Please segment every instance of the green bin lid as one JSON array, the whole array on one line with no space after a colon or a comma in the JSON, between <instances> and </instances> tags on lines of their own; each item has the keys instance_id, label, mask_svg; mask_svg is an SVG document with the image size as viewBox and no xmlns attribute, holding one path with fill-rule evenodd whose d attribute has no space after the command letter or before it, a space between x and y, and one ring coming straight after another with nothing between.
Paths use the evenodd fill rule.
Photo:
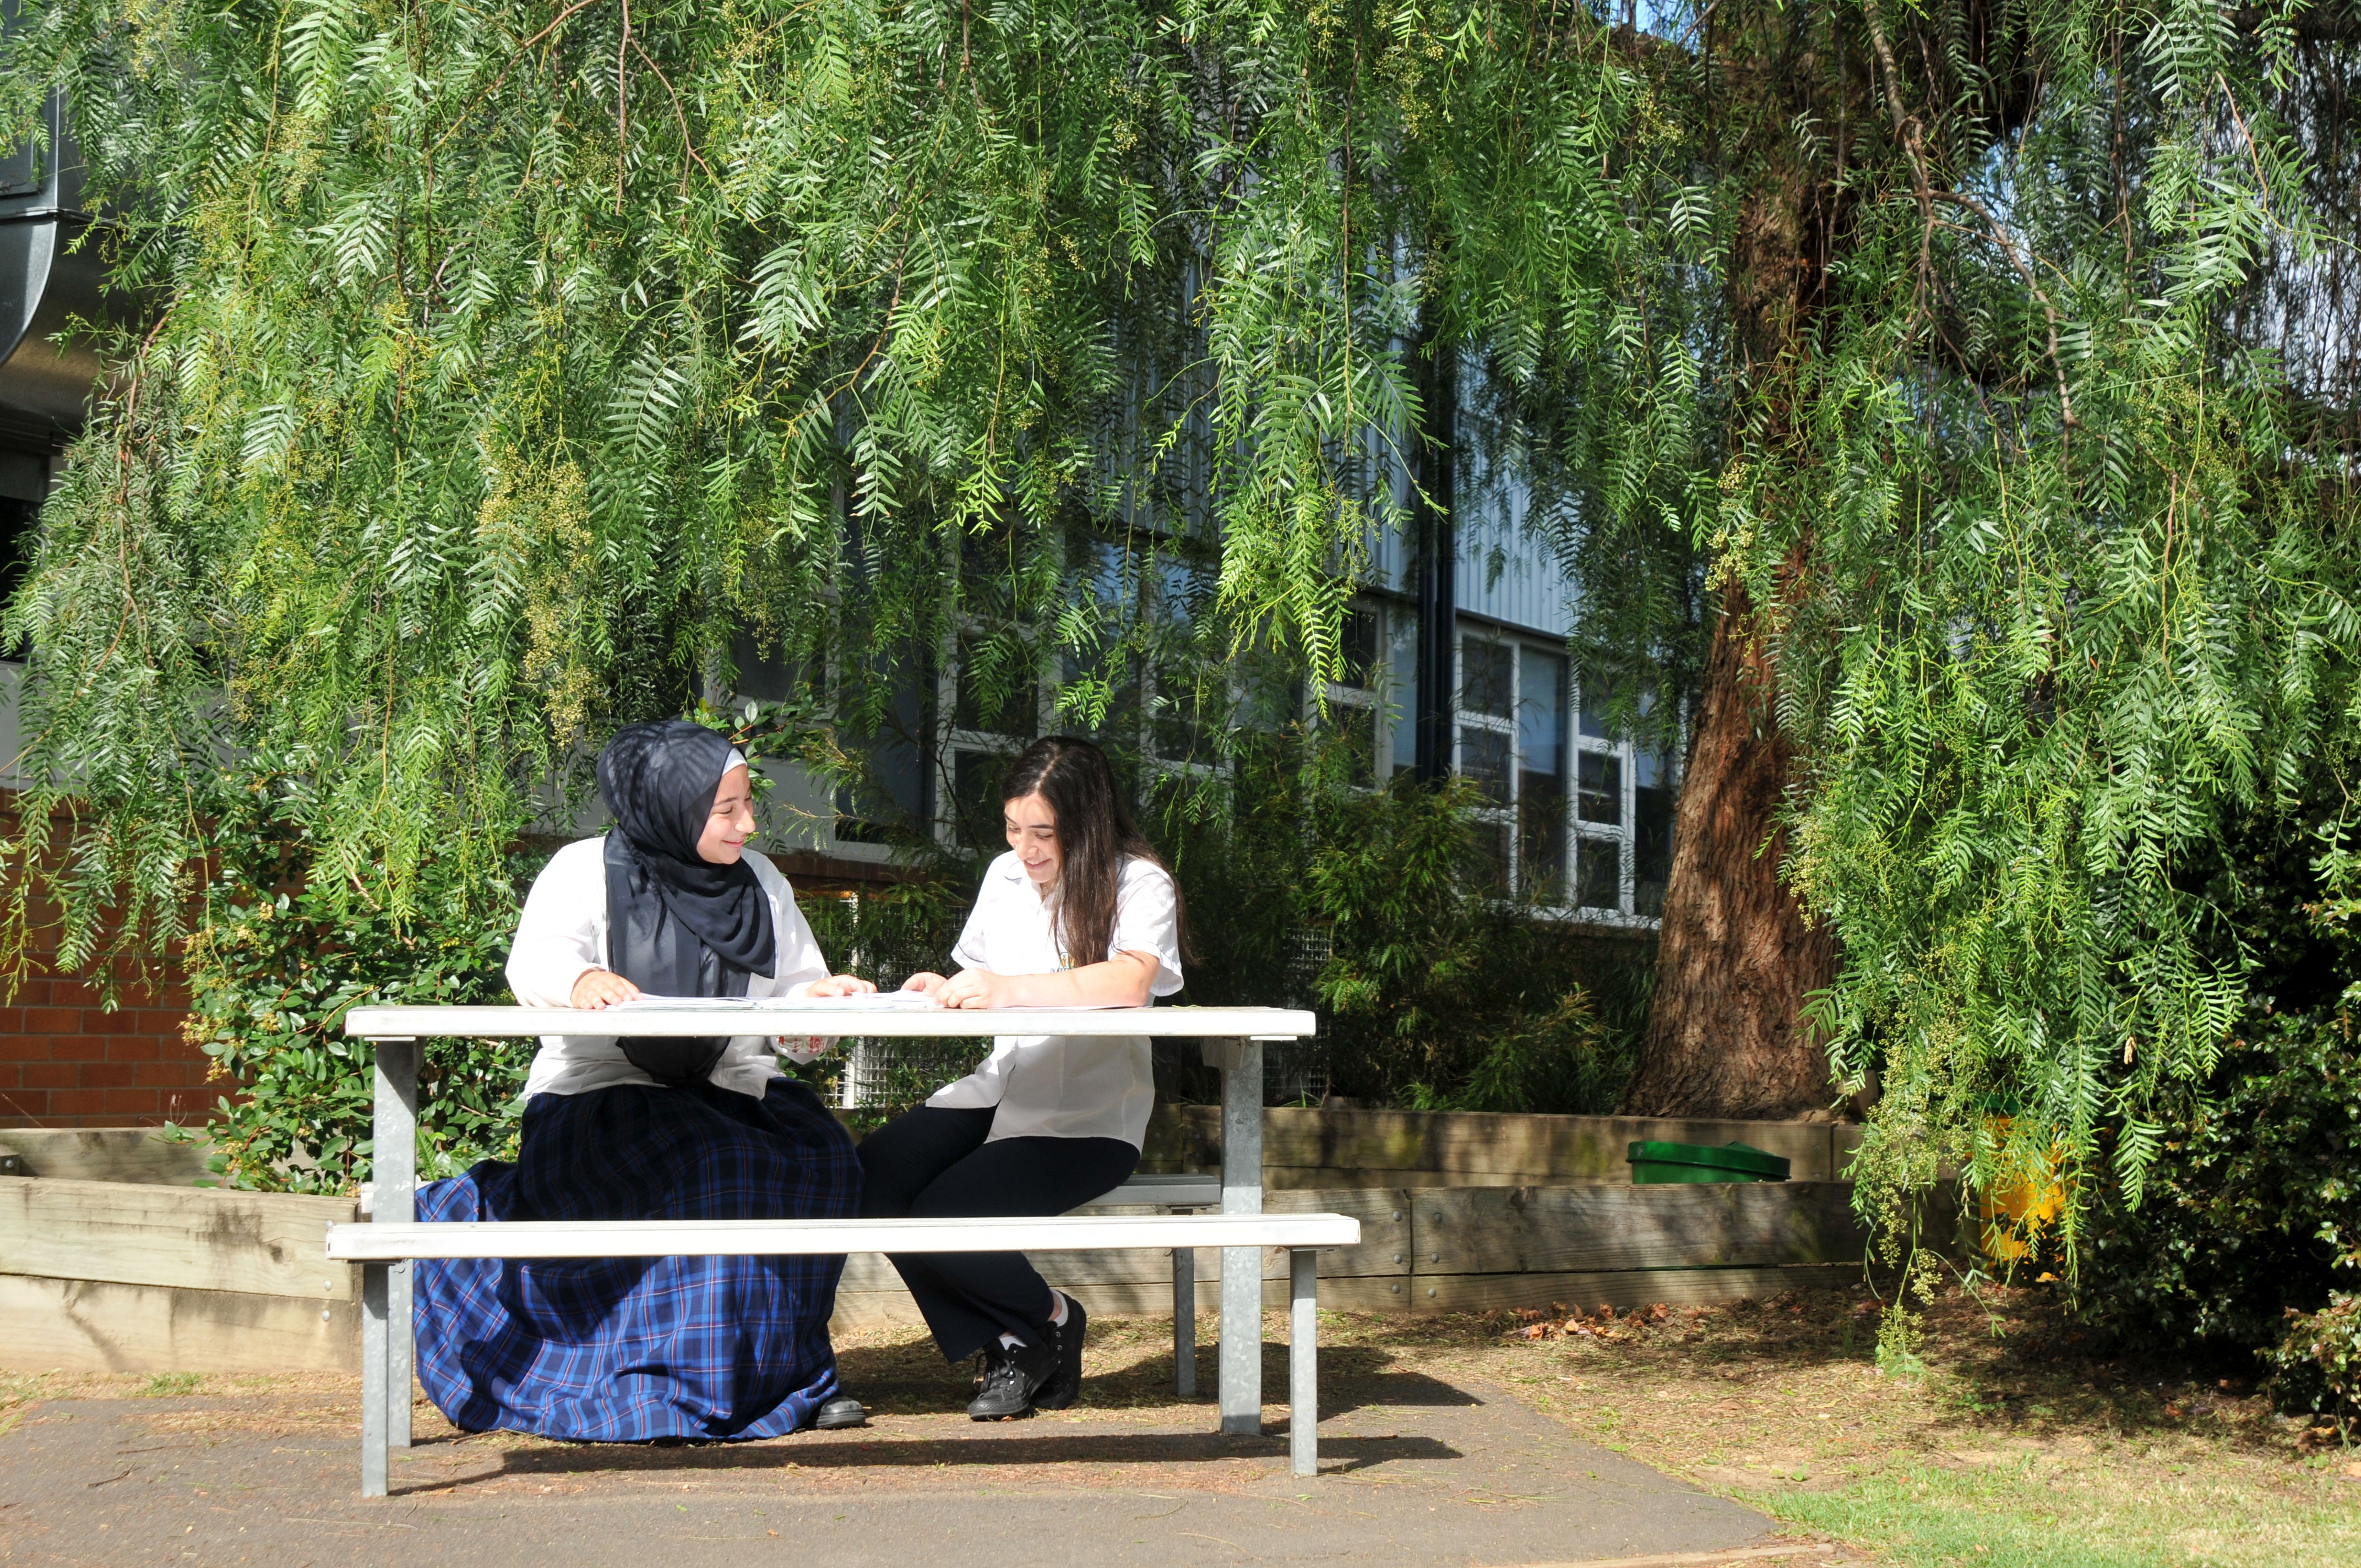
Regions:
<instances>
[{"instance_id":1,"label":"green bin lid","mask_svg":"<svg viewBox=\"0 0 2361 1568\"><path fill-rule=\"evenodd\" d=\"M1631 1164L1648 1163L1694 1166L1741 1171L1774 1180L1787 1180L1791 1168L1791 1160L1736 1141L1723 1146L1698 1146L1660 1141L1633 1141L1628 1146L1627 1159Z\"/></svg>"}]
</instances>

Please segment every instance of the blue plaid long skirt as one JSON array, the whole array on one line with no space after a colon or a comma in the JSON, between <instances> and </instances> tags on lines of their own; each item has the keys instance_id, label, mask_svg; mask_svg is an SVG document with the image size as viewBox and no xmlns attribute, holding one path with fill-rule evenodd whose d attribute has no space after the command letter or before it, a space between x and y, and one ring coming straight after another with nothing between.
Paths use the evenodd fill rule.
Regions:
<instances>
[{"instance_id":1,"label":"blue plaid long skirt","mask_svg":"<svg viewBox=\"0 0 2361 1568\"><path fill-rule=\"evenodd\" d=\"M828 1328L843 1258L747 1256L536 1260L420 1260L413 1272L417 1363L421 1383L447 1419L465 1431L513 1430L568 1440L769 1438L806 1426L818 1404L840 1392ZM805 1218L850 1217L858 1212L862 1173L851 1137L805 1084L777 1078L760 1100L706 1084L673 1089L620 1086L577 1095L537 1095L526 1106L518 1162L483 1161L463 1177L422 1187L417 1208L422 1222Z\"/></svg>"}]
</instances>

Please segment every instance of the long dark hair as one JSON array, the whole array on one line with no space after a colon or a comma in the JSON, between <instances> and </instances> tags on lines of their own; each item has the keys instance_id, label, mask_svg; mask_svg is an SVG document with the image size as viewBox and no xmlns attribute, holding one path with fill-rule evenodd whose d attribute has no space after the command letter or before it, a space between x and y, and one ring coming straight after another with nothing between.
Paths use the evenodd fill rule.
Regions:
<instances>
[{"instance_id":1,"label":"long dark hair","mask_svg":"<svg viewBox=\"0 0 2361 1568\"><path fill-rule=\"evenodd\" d=\"M1132 819L1104 753L1090 740L1054 735L1034 741L1011 764L1001 789L1003 803L1038 793L1053 811L1060 858L1058 925L1069 961L1078 966L1106 960L1113 938L1124 861L1135 856L1170 872ZM1176 878L1174 889L1177 938L1184 962L1191 959Z\"/></svg>"}]
</instances>

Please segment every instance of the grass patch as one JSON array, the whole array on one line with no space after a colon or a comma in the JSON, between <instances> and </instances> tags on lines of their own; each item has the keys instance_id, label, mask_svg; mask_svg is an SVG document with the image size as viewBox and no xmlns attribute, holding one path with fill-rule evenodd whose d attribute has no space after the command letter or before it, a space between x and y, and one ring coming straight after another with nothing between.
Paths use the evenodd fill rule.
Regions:
<instances>
[{"instance_id":1,"label":"grass patch","mask_svg":"<svg viewBox=\"0 0 2361 1568\"><path fill-rule=\"evenodd\" d=\"M192 1372L170 1372L151 1375L136 1392L136 1397L154 1398L183 1396L196 1391L205 1379L203 1374Z\"/></svg>"},{"instance_id":2,"label":"grass patch","mask_svg":"<svg viewBox=\"0 0 2361 1568\"><path fill-rule=\"evenodd\" d=\"M2305 1423L2279 1420L2248 1379L2223 1370L2113 1359L2059 1315L2046 1293L1989 1288L1949 1292L1927 1310L1919 1376L1882 1376L1873 1364L1874 1307L1865 1292L1791 1293L1777 1299L1608 1321L1543 1303L1537 1321L1511 1314L1408 1321L1339 1313L1323 1341L1346 1354L1381 1348L1400 1369L1484 1379L1598 1442L1806 1530L1843 1539L1896 1565L2008 1564L2037 1568L2273 1568L2290 1563L2361 1565L2361 1451L2315 1450Z\"/></svg>"}]
</instances>

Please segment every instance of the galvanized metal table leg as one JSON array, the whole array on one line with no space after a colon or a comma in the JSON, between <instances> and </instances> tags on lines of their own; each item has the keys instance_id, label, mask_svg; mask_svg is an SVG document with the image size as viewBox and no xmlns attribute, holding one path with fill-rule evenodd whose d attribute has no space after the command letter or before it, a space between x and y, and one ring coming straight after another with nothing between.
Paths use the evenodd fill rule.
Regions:
<instances>
[{"instance_id":1,"label":"galvanized metal table leg","mask_svg":"<svg viewBox=\"0 0 2361 1568\"><path fill-rule=\"evenodd\" d=\"M1317 1444L1318 1405L1316 1370L1317 1252L1313 1248L1290 1248L1290 1445L1292 1473L1302 1477L1318 1475Z\"/></svg>"},{"instance_id":2,"label":"galvanized metal table leg","mask_svg":"<svg viewBox=\"0 0 2361 1568\"><path fill-rule=\"evenodd\" d=\"M1173 1347L1176 1376L1176 1394L1180 1398L1193 1398L1196 1392L1195 1340L1194 1327L1195 1305L1194 1276L1196 1255L1194 1247L1176 1247L1171 1251L1172 1269Z\"/></svg>"},{"instance_id":3,"label":"galvanized metal table leg","mask_svg":"<svg viewBox=\"0 0 2361 1568\"><path fill-rule=\"evenodd\" d=\"M388 1390L387 1387L388 1269L383 1264L365 1264L362 1268L362 1497L380 1499L388 1495Z\"/></svg>"},{"instance_id":4,"label":"galvanized metal table leg","mask_svg":"<svg viewBox=\"0 0 2361 1568\"><path fill-rule=\"evenodd\" d=\"M423 1050L417 1039L377 1039L373 1124L373 1222L409 1223L415 1219L415 1158L418 1080ZM387 1331L382 1358L386 1383L385 1441L393 1448L411 1446L414 1342L412 1291L412 1262L403 1259L387 1268Z\"/></svg>"},{"instance_id":5,"label":"galvanized metal table leg","mask_svg":"<svg viewBox=\"0 0 2361 1568\"><path fill-rule=\"evenodd\" d=\"M1255 1246L1222 1249L1218 1402L1222 1432L1252 1435L1261 1434L1262 1251ZM1215 1048L1223 1072L1223 1213L1259 1214L1262 1211L1262 1144L1263 1052L1261 1043L1248 1038L1220 1041Z\"/></svg>"}]
</instances>

